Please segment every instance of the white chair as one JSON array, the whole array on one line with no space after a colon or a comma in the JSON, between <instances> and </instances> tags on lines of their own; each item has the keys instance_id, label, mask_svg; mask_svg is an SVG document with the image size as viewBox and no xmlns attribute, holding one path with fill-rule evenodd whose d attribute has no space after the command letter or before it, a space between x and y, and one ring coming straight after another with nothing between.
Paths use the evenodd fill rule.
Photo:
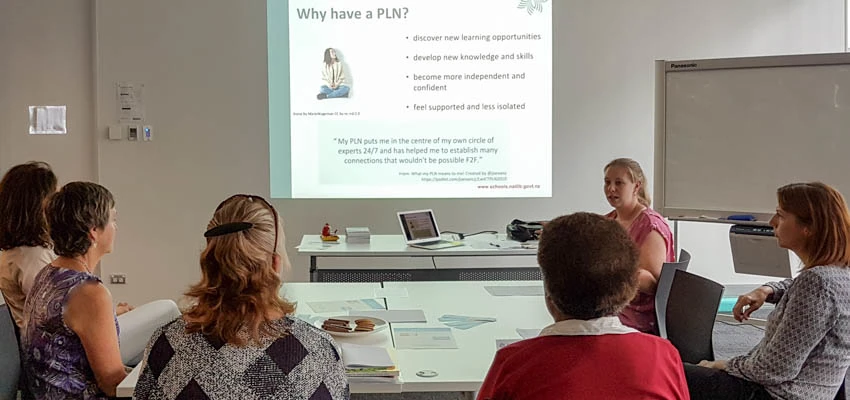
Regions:
<instances>
[{"instance_id":1,"label":"white chair","mask_svg":"<svg viewBox=\"0 0 850 400\"><path fill-rule=\"evenodd\" d=\"M175 302L171 300L157 300L138 307L131 311L118 316L120 331L120 350L123 363L129 366L134 366L141 362L145 349L155 330L179 317L181 314Z\"/></svg>"}]
</instances>

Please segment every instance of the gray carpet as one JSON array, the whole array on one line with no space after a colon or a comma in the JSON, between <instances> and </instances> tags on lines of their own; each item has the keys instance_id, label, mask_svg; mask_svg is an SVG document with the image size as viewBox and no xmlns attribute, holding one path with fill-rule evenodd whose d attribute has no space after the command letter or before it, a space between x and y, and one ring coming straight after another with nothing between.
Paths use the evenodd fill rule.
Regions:
<instances>
[{"instance_id":1,"label":"gray carpet","mask_svg":"<svg viewBox=\"0 0 850 400\"><path fill-rule=\"evenodd\" d=\"M760 341L764 334L763 328L750 325L728 323L718 320L715 324L713 333L715 357L717 359L727 360L735 356L745 354L751 350Z\"/></svg>"},{"instance_id":2,"label":"gray carpet","mask_svg":"<svg viewBox=\"0 0 850 400\"><path fill-rule=\"evenodd\" d=\"M758 327L747 324L732 323L723 321L716 321L714 326L713 337L715 359L724 360L747 353L761 340L764 335L764 328ZM761 309L752 314L752 318L766 319L768 315L773 309L772 305L767 304Z\"/></svg>"}]
</instances>

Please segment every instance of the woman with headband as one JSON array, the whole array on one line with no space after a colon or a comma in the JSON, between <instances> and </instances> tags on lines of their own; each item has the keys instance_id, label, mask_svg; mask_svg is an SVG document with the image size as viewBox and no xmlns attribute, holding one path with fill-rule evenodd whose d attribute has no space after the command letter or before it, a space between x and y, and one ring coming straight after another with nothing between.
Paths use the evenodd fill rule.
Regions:
<instances>
[{"instance_id":1,"label":"woman with headband","mask_svg":"<svg viewBox=\"0 0 850 400\"><path fill-rule=\"evenodd\" d=\"M257 397L281 399L349 399L349 389L343 364L330 335L303 321L290 317L296 306L280 297L281 271L290 265L283 247L284 237L278 214L268 202L259 196L237 195L229 198L218 206L205 234L207 244L200 257L201 280L185 293L193 303L182 317L163 327L153 335L146 351L145 363L136 387L134 399L208 398L213 399L238 398L243 393L254 393Z\"/></svg>"}]
</instances>

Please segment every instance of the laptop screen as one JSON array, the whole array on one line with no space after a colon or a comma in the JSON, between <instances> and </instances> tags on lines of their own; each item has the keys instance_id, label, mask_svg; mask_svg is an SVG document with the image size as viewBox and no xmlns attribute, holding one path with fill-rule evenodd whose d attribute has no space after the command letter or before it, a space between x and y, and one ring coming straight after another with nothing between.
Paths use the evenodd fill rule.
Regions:
<instances>
[{"instance_id":1,"label":"laptop screen","mask_svg":"<svg viewBox=\"0 0 850 400\"><path fill-rule=\"evenodd\" d=\"M412 243L432 241L438 240L440 236L435 219L434 214L432 210L420 210L416 211L399 212L398 215L401 226L407 242Z\"/></svg>"}]
</instances>

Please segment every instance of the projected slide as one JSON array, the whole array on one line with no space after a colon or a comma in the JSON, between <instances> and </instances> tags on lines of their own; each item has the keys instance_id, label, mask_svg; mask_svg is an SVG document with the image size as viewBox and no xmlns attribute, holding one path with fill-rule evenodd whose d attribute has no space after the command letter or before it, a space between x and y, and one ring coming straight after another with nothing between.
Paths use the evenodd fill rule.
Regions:
<instances>
[{"instance_id":1,"label":"projected slide","mask_svg":"<svg viewBox=\"0 0 850 400\"><path fill-rule=\"evenodd\" d=\"M268 13L271 194L277 198L436 198L551 197L552 77L552 0L419 0L415 1L269 0Z\"/></svg>"}]
</instances>

